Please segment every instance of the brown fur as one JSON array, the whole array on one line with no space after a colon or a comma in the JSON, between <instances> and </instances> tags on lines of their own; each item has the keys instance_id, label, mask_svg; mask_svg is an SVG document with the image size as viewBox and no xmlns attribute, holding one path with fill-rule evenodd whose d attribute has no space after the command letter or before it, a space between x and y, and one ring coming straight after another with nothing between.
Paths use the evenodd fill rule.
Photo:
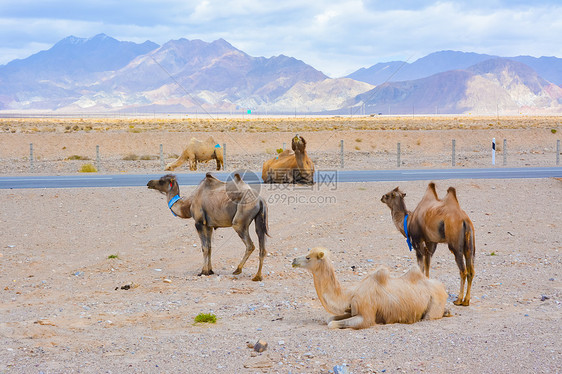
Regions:
<instances>
[{"instance_id":1,"label":"brown fur","mask_svg":"<svg viewBox=\"0 0 562 374\"><path fill-rule=\"evenodd\" d=\"M314 166L312 161L308 156L306 150L306 140L297 134L292 140L292 151L286 150L281 153L276 157L264 162L262 172L262 178L265 183L290 183L313 184Z\"/></svg>"},{"instance_id":2,"label":"brown fur","mask_svg":"<svg viewBox=\"0 0 562 374\"><path fill-rule=\"evenodd\" d=\"M343 289L336 278L334 268L330 259L329 251L323 248L313 248L308 254L294 259L291 265L307 269L312 273L317 294L324 308L330 313L336 315L329 319L328 328L352 328L359 329L369 327L376 324L397 323L412 323L425 319L440 319L446 314L445 305L447 298L447 294L442 283L436 280L426 278L419 269L413 268L399 278L391 277L388 269L384 267L379 268L350 289Z\"/></svg>"},{"instance_id":3,"label":"brown fur","mask_svg":"<svg viewBox=\"0 0 562 374\"><path fill-rule=\"evenodd\" d=\"M246 251L234 274L240 274L246 261L255 248L249 233L249 225L254 221L259 243L259 265L257 273L252 280L257 281L262 280L262 271L263 261L266 253L265 244L265 236L268 235L267 208L266 201L247 185L241 178L239 174L235 174L234 179L226 183L219 180L207 172L206 176L192 194L186 198L181 198L170 209L180 218L193 218L201 242L204 260L203 269L199 275L209 275L213 273L211 262L211 250L212 234L214 229L225 227L232 227L238 234L246 246ZM176 177L172 175L166 175L157 180L150 180L147 185L149 189L154 189L167 195L168 202L180 193Z\"/></svg>"},{"instance_id":4,"label":"brown fur","mask_svg":"<svg viewBox=\"0 0 562 374\"><path fill-rule=\"evenodd\" d=\"M401 192L398 187L383 196L381 201L389 206L394 224L401 233L406 236L403 227L403 221L406 214L408 214L407 225L408 235L415 250L419 267L429 277L430 262L438 243L447 243L450 250L454 255L460 274L461 279L459 297L453 304L467 306L470 302L470 295L471 287L474 276L474 260L475 252L474 227L468 215L461 209L456 196L456 190L450 186L446 195L442 200L438 198L435 188L435 184L431 181L421 201L413 212L408 211L404 202L405 193ZM467 289L463 299L465 282L467 280Z\"/></svg>"},{"instance_id":5,"label":"brown fur","mask_svg":"<svg viewBox=\"0 0 562 374\"><path fill-rule=\"evenodd\" d=\"M223 151L221 147L216 147L217 144L210 135L206 140L202 141L192 137L188 144L178 159L173 162L166 165L165 170L168 171L173 171L184 163L189 161L189 166L191 171L197 170L197 162L207 162L215 158L217 165L216 170L220 170L223 164Z\"/></svg>"}]
</instances>

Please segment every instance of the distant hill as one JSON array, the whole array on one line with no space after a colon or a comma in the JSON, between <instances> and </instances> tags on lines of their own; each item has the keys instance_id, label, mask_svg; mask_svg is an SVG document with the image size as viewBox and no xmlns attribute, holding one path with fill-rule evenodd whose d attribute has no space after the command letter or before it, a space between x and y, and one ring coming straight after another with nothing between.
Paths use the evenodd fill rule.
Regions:
<instances>
[{"instance_id":1,"label":"distant hill","mask_svg":"<svg viewBox=\"0 0 562 374\"><path fill-rule=\"evenodd\" d=\"M296 113L347 114L351 113L420 114L475 112L483 114L528 112L561 113L562 97L560 84L562 77L561 59L550 57L535 58L527 56L508 58L466 52L444 51L433 53L410 64L398 61L378 64L366 69L361 69L345 78L332 79L304 62L289 56L253 57L238 49L223 39L208 42L183 38L166 42L161 46L149 41L140 44L119 41L102 33L91 38L66 37L51 48L23 59L18 59L0 67L0 111L41 111L58 113L159 112L241 112Z\"/></svg>"},{"instance_id":2,"label":"distant hill","mask_svg":"<svg viewBox=\"0 0 562 374\"><path fill-rule=\"evenodd\" d=\"M428 77L435 74L452 70L465 69L480 62L501 57L483 54L453 51L441 51L430 54L411 63L400 61L396 61L385 63L379 63L368 68L361 68L345 77L365 82L370 84L377 85L387 82L394 82L412 80ZM505 57L508 59L526 64L532 68L541 76L549 81L558 85L562 85L562 59L554 57L542 57L538 58L527 56L520 56L516 57Z\"/></svg>"},{"instance_id":3,"label":"distant hill","mask_svg":"<svg viewBox=\"0 0 562 374\"><path fill-rule=\"evenodd\" d=\"M464 69L451 70L422 79L398 82L388 82L380 85L369 91L357 96L351 106L358 107L364 105L367 111L372 113L395 114L408 113L421 114L468 113L487 114L498 112L515 114L521 111L531 111L549 109L555 112L562 110L562 88L541 78L535 71L525 64L508 59L495 58L486 60Z\"/></svg>"}]
</instances>

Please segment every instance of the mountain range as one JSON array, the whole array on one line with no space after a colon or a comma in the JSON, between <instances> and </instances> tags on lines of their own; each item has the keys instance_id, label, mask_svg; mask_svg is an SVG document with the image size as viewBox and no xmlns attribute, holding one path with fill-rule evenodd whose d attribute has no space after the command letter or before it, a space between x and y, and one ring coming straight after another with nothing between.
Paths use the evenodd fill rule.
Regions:
<instances>
[{"instance_id":1,"label":"mountain range","mask_svg":"<svg viewBox=\"0 0 562 374\"><path fill-rule=\"evenodd\" d=\"M90 38L67 37L49 49L0 66L0 113L35 111L62 113L156 112L160 113L179 112L184 113L207 112L240 113L250 110L255 113L309 113L330 114L369 113L398 114L471 113L475 114L562 113L562 59L554 57L535 58L528 56L506 57L454 51L442 51L433 53L411 63L399 61L380 63L357 71L343 78L331 78L304 62L288 56L252 57L222 39L209 42L183 39L171 40L161 46L149 41L140 44L115 40L103 33Z\"/></svg>"}]
</instances>

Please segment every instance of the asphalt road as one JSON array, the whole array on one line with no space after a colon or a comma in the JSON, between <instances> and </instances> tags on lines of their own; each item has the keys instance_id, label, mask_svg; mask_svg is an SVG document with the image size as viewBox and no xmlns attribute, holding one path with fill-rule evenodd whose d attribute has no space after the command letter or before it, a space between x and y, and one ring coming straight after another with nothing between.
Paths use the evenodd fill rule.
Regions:
<instances>
[{"instance_id":1,"label":"asphalt road","mask_svg":"<svg viewBox=\"0 0 562 374\"><path fill-rule=\"evenodd\" d=\"M325 170L317 171L315 178L316 183L333 184L345 182L409 181L422 180L471 179L498 179L562 177L562 167L543 167L539 168L527 167L525 168L495 168L473 169L425 169L413 170L409 169L399 170ZM159 174L120 174L116 175L88 174L72 176L24 176L0 177L0 189L49 188L114 187L130 187L145 186L150 179L157 179L166 172ZM206 173L177 173L179 185L197 185L203 178ZM249 171L241 172L244 180L250 183L260 183L261 176ZM221 180L227 180L233 173L227 172L211 173Z\"/></svg>"}]
</instances>

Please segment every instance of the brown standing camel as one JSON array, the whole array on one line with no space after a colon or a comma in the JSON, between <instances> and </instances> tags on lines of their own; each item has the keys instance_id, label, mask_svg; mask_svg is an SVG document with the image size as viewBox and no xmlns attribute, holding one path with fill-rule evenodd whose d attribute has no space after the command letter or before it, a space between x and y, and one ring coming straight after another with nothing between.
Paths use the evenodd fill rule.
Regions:
<instances>
[{"instance_id":1,"label":"brown standing camel","mask_svg":"<svg viewBox=\"0 0 562 374\"><path fill-rule=\"evenodd\" d=\"M297 134L292 140L292 148L293 152L286 150L276 157L264 162L262 172L262 178L265 183L288 183L313 184L314 169L314 165L312 161L308 156L306 150L306 140Z\"/></svg>"},{"instance_id":2,"label":"brown standing camel","mask_svg":"<svg viewBox=\"0 0 562 374\"><path fill-rule=\"evenodd\" d=\"M317 294L323 306L330 313L335 315L328 320L328 328L349 328L362 329L376 324L395 323L412 323L426 319L438 319L449 313L445 311L447 294L442 283L433 279L426 278L418 268L414 267L405 274L398 278L391 277L388 268L380 267L373 273L364 278L352 288L344 289L337 280L332 262L328 251L323 248L313 248L308 254L294 259L292 263L293 267L300 267L308 270L312 273Z\"/></svg>"},{"instance_id":3,"label":"brown standing camel","mask_svg":"<svg viewBox=\"0 0 562 374\"><path fill-rule=\"evenodd\" d=\"M215 158L217 165L216 170L220 170L223 164L223 151L219 144L215 142L211 135L206 140L202 141L192 137L188 144L179 157L173 162L166 165L165 170L168 171L173 171L184 163L188 161L191 172L197 170L197 162L207 162Z\"/></svg>"},{"instance_id":4,"label":"brown standing camel","mask_svg":"<svg viewBox=\"0 0 562 374\"><path fill-rule=\"evenodd\" d=\"M193 218L195 222L195 226L201 241L204 260L203 268L199 275L209 275L214 274L211 263L211 246L213 230L218 228L231 227L235 230L246 246L246 251L240 263L233 274L240 274L245 263L255 248L249 233L249 225L254 221L259 243L259 268L252 281L261 281L263 261L266 253L265 244L265 237L268 233L268 221L266 201L247 185L241 178L239 174L235 174L233 180L225 183L208 174L189 197L180 197L179 185L175 176L170 174L164 176L157 180L150 180L147 185L149 189L153 189L159 191L167 196L168 206L174 215L184 219Z\"/></svg>"},{"instance_id":5,"label":"brown standing camel","mask_svg":"<svg viewBox=\"0 0 562 374\"><path fill-rule=\"evenodd\" d=\"M435 188L435 184L430 182L422 199L413 212L407 210L404 200L405 194L397 188L382 196L381 201L390 208L393 221L396 227L406 238L411 251L412 245L415 250L418 264L421 270L429 277L430 262L438 243L447 243L450 251L454 254L456 262L460 272L460 289L458 298L453 304L468 306L470 301L470 291L475 272L474 267L475 245L473 224L467 214L461 209L457 199L455 188L449 187L446 195L442 200L438 198ZM463 299L465 281L467 281L467 287L466 294Z\"/></svg>"}]
</instances>

